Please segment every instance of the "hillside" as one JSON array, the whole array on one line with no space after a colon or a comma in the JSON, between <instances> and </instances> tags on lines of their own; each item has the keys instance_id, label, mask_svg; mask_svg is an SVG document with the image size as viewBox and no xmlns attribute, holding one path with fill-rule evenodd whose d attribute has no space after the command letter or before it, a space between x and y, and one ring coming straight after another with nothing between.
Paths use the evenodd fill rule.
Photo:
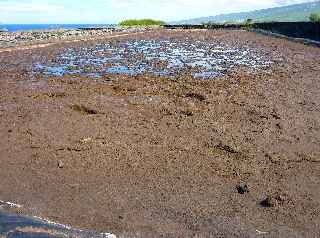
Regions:
<instances>
[{"instance_id":1,"label":"hillside","mask_svg":"<svg viewBox=\"0 0 320 238\"><path fill-rule=\"evenodd\" d=\"M259 22L266 21L309 21L309 17L311 13L320 13L320 1L312 2L292 5L281 7L272 8L247 12L238 13L224 14L214 16L198 18L174 22L174 24L200 24L204 22L240 22L244 21L249 18Z\"/></svg>"}]
</instances>

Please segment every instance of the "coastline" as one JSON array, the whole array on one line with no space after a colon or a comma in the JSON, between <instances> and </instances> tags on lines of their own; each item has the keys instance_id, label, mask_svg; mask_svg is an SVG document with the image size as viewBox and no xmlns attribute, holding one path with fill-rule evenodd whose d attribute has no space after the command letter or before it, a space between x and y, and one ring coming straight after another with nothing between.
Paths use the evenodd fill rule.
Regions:
<instances>
[{"instance_id":1,"label":"coastline","mask_svg":"<svg viewBox=\"0 0 320 238\"><path fill-rule=\"evenodd\" d=\"M109 37L115 34L131 34L148 31L152 28L141 27L137 28L124 28L118 27L116 28L88 29L78 29L72 30L66 29L42 30L11 32L0 32L0 52L6 52L11 50L15 48L19 49L25 49L34 48L43 46L48 46L57 43L68 42L72 42L102 39L106 37Z\"/></svg>"},{"instance_id":2,"label":"coastline","mask_svg":"<svg viewBox=\"0 0 320 238\"><path fill-rule=\"evenodd\" d=\"M110 34L105 34L101 36L87 37L82 37L67 39L60 39L53 41L40 41L42 42L37 41L33 41L27 42L23 44L18 44L11 47L3 48L0 47L0 54L4 52L10 52L20 50L30 50L34 49L47 47L62 43L74 43L78 42L95 41L106 39L110 39L120 37L132 35L145 33L147 31L139 31L128 33L125 31L119 31L115 33L113 32L108 33Z\"/></svg>"},{"instance_id":3,"label":"coastline","mask_svg":"<svg viewBox=\"0 0 320 238\"><path fill-rule=\"evenodd\" d=\"M33 31L58 30L56 29L59 29L74 30L82 28L107 28L114 27L117 25L111 24L6 24L2 23L1 25L0 23L0 29L3 28L7 29L7 31L12 32Z\"/></svg>"},{"instance_id":4,"label":"coastline","mask_svg":"<svg viewBox=\"0 0 320 238\"><path fill-rule=\"evenodd\" d=\"M49 238L59 238L63 237L76 238L116 238L116 236L110 233L98 233L91 231L79 229L72 228L71 226L57 223L44 218L39 217L35 216L28 216L24 214L22 205L16 204L11 202L7 202L0 200L0 237L15 237L36 238L46 237Z\"/></svg>"}]
</instances>

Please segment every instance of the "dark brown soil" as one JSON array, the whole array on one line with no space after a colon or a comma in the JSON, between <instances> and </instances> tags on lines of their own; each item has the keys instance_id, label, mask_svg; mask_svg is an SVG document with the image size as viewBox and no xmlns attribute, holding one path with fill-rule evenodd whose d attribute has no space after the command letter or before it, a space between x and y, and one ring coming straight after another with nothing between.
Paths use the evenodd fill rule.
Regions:
<instances>
[{"instance_id":1,"label":"dark brown soil","mask_svg":"<svg viewBox=\"0 0 320 238\"><path fill-rule=\"evenodd\" d=\"M219 41L233 45L246 45L260 49L273 56L283 58L267 70L255 73L239 68L216 80L197 80L187 75L170 78L147 75L131 77L123 75L112 75L101 79L48 77L32 73L31 64L51 58L66 47L78 47L98 41L63 43L42 48L0 53L0 200L15 202L24 206L26 213L48 218L57 222L100 232L109 232L121 237L320 237L320 48L313 47L243 31L160 31L108 40L117 41L132 38L152 38L169 37L182 39L186 37L208 41ZM242 194L238 192L239 186L247 185L248 191Z\"/></svg>"}]
</instances>

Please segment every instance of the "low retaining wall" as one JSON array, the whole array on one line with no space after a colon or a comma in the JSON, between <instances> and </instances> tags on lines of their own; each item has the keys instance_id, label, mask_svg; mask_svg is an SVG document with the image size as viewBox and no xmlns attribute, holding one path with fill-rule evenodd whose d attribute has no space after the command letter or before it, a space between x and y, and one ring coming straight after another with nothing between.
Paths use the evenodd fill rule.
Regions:
<instances>
[{"instance_id":1,"label":"low retaining wall","mask_svg":"<svg viewBox=\"0 0 320 238\"><path fill-rule=\"evenodd\" d=\"M256 23L252 25L253 28L271 32L283 35L294 38L302 38L309 39L315 41L319 41L320 43L320 23L306 22L272 22L268 23Z\"/></svg>"},{"instance_id":2,"label":"low retaining wall","mask_svg":"<svg viewBox=\"0 0 320 238\"><path fill-rule=\"evenodd\" d=\"M191 25L164 25L164 28L169 29L249 29L263 30L264 31L282 35L292 38L297 38L306 39L314 41L320 42L320 23L308 22L267 22L265 23L256 23L248 25L244 24L225 24Z\"/></svg>"}]
</instances>

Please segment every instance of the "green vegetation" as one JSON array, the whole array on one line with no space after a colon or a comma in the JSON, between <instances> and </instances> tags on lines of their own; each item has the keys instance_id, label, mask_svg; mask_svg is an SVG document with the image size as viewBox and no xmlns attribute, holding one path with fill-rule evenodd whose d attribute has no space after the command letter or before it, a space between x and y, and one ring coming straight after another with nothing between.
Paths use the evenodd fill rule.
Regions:
<instances>
[{"instance_id":1,"label":"green vegetation","mask_svg":"<svg viewBox=\"0 0 320 238\"><path fill-rule=\"evenodd\" d=\"M243 22L243 26L248 30L252 28L254 24L254 20L249 18L250 19L248 19Z\"/></svg>"},{"instance_id":2,"label":"green vegetation","mask_svg":"<svg viewBox=\"0 0 320 238\"><path fill-rule=\"evenodd\" d=\"M208 22L203 22L200 24L206 26L215 25L219 25L223 26L230 25L242 25L248 27L250 27L255 23L253 19L248 19L242 22L231 21L219 22L210 21Z\"/></svg>"},{"instance_id":3,"label":"green vegetation","mask_svg":"<svg viewBox=\"0 0 320 238\"><path fill-rule=\"evenodd\" d=\"M203 22L219 22L223 23L230 22L243 23L247 19L251 19L255 22L289 21L289 22L304 21L309 21L309 17L311 13L320 13L320 0L315 2L311 2L286 6L279 7L266 9L247 12L235 13L212 16L174 22L172 24L199 24Z\"/></svg>"},{"instance_id":4,"label":"green vegetation","mask_svg":"<svg viewBox=\"0 0 320 238\"><path fill-rule=\"evenodd\" d=\"M315 22L319 22L320 24L320 14L313 13L309 15L311 16L309 17L310 21Z\"/></svg>"},{"instance_id":5,"label":"green vegetation","mask_svg":"<svg viewBox=\"0 0 320 238\"><path fill-rule=\"evenodd\" d=\"M254 23L253 19L249 19L251 18L247 19L244 23L246 25L250 25Z\"/></svg>"},{"instance_id":6,"label":"green vegetation","mask_svg":"<svg viewBox=\"0 0 320 238\"><path fill-rule=\"evenodd\" d=\"M151 19L128 19L130 20L126 20L119 23L120 26L124 26L128 27L135 26L160 26L165 24L165 22Z\"/></svg>"},{"instance_id":7,"label":"green vegetation","mask_svg":"<svg viewBox=\"0 0 320 238\"><path fill-rule=\"evenodd\" d=\"M201 22L201 25L207 26L214 25L223 25L223 23L216 22L210 21L208 22Z\"/></svg>"}]
</instances>

